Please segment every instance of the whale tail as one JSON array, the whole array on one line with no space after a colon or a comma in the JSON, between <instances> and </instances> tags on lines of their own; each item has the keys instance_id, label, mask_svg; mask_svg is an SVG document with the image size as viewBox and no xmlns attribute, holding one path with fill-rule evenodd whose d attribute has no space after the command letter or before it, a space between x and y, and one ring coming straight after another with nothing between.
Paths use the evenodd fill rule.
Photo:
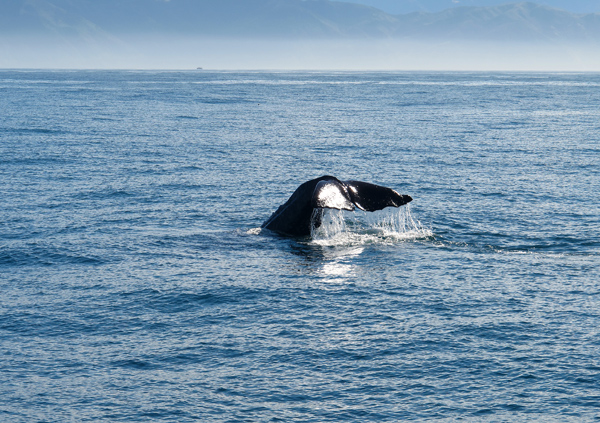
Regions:
<instances>
[{"instance_id":1,"label":"whale tail","mask_svg":"<svg viewBox=\"0 0 600 423\"><path fill-rule=\"evenodd\" d=\"M341 181L332 176L325 176L305 182L294 192L290 198L273 213L269 219L263 223L262 227L285 235L298 236L309 236L311 225L318 227L320 222L311 222L313 211L326 208L353 211L357 207L361 210L373 212L388 207L399 207L412 201L411 196L398 194L394 189L359 181Z\"/></svg>"},{"instance_id":2,"label":"whale tail","mask_svg":"<svg viewBox=\"0 0 600 423\"><path fill-rule=\"evenodd\" d=\"M351 200L359 209L371 212L383 209L387 207L399 207L413 201L409 195L402 195L390 188L385 187L369 183L358 181L344 181L350 194Z\"/></svg>"},{"instance_id":3,"label":"whale tail","mask_svg":"<svg viewBox=\"0 0 600 423\"><path fill-rule=\"evenodd\" d=\"M361 210L371 212L381 210L387 207L399 207L412 201L411 197L407 195L402 195L390 188L360 181L341 181L335 179L330 179L320 180L315 187L312 196L312 206L316 208L327 208L354 211L356 206Z\"/></svg>"}]
</instances>

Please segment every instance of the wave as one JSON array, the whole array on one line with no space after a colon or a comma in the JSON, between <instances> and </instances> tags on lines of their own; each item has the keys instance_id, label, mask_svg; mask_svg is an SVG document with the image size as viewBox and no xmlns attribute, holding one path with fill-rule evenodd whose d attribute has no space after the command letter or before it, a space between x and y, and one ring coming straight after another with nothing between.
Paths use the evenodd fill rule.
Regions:
<instances>
[{"instance_id":1,"label":"wave","mask_svg":"<svg viewBox=\"0 0 600 423\"><path fill-rule=\"evenodd\" d=\"M74 132L61 129L45 128L37 127L28 128L18 127L16 128L4 127L0 129L0 133L23 135L39 134L42 135L61 135L74 134Z\"/></svg>"},{"instance_id":2,"label":"wave","mask_svg":"<svg viewBox=\"0 0 600 423\"><path fill-rule=\"evenodd\" d=\"M81 252L55 248L51 247L33 246L13 249L11 248L5 248L0 251L0 267L45 266L58 266L66 264L89 265L100 265L106 263L105 259Z\"/></svg>"},{"instance_id":3,"label":"wave","mask_svg":"<svg viewBox=\"0 0 600 423\"><path fill-rule=\"evenodd\" d=\"M591 239L583 239L576 236L568 237L545 236L541 234L537 236L518 236L493 232L475 231L470 233L467 238L458 234L452 236L452 232L438 231L432 244L437 248L448 250L457 250L469 251L476 254L521 255L529 255L537 257L569 257L590 258L594 260L600 255L598 251L599 242Z\"/></svg>"}]
</instances>

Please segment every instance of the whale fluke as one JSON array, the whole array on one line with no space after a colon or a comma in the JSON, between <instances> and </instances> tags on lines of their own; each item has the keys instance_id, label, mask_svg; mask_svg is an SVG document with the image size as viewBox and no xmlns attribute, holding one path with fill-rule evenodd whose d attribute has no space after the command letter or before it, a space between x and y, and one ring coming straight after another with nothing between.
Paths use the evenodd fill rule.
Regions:
<instances>
[{"instance_id":1,"label":"whale fluke","mask_svg":"<svg viewBox=\"0 0 600 423\"><path fill-rule=\"evenodd\" d=\"M393 189L361 181L341 181L334 177L328 175L302 183L286 202L282 205L263 223L261 227L287 236L309 236L311 231L311 221L314 209L322 209L326 208L353 211L357 207L361 210L372 212L389 207L399 207L412 201L411 196L399 194ZM313 222L314 226L318 227L321 222Z\"/></svg>"}]
</instances>

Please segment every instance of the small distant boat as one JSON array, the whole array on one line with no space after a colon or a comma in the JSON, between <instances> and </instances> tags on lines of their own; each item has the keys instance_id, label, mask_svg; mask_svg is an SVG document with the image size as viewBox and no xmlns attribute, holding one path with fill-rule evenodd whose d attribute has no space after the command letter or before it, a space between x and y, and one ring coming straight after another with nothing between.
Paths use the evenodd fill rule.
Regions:
<instances>
[{"instance_id":1,"label":"small distant boat","mask_svg":"<svg viewBox=\"0 0 600 423\"><path fill-rule=\"evenodd\" d=\"M198 67L195 69L199 70L203 70L203 68L202 67Z\"/></svg>"}]
</instances>

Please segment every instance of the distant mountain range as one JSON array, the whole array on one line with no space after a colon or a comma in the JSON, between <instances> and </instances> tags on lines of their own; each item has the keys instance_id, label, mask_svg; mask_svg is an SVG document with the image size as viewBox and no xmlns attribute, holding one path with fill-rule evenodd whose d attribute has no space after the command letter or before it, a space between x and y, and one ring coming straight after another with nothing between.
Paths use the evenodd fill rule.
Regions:
<instances>
[{"instance_id":1,"label":"distant mountain range","mask_svg":"<svg viewBox=\"0 0 600 423\"><path fill-rule=\"evenodd\" d=\"M404 14L416 12L437 12L456 7L472 6L485 7L502 5L508 2L507 0L345 0L348 2L358 3L375 7L392 14ZM592 0L534 0L538 4L556 8L576 13L591 13L600 12L600 2Z\"/></svg>"},{"instance_id":2,"label":"distant mountain range","mask_svg":"<svg viewBox=\"0 0 600 423\"><path fill-rule=\"evenodd\" d=\"M596 43L600 41L600 14L578 14L529 2L515 3L485 7L457 7L434 13L419 12L394 16L367 5L325 0L40 0L3 0L0 6L0 36L52 36L64 39L109 39L132 35L181 35L198 37L320 39L375 39L444 40L541 41L556 42L571 41Z\"/></svg>"}]
</instances>

